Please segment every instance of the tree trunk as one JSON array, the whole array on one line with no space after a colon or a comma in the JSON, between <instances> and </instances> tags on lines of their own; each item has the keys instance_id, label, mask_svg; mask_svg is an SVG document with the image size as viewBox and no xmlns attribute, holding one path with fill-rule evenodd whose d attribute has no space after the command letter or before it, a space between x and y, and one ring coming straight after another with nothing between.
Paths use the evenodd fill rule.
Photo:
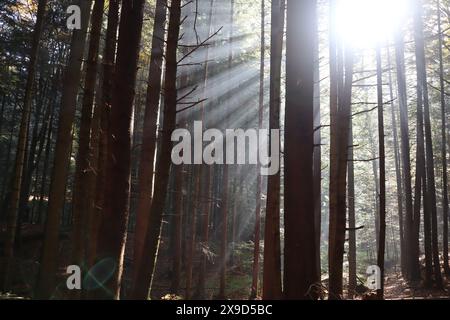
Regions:
<instances>
[{"instance_id":1,"label":"tree trunk","mask_svg":"<svg viewBox=\"0 0 450 320\"><path fill-rule=\"evenodd\" d=\"M366 118L367 132L369 139L371 158L375 160L372 161L372 169L374 186L375 190L374 199L375 204L374 219L376 247L377 249L379 246L380 222L379 217L380 207L379 196L380 192L379 173L379 165L377 159L377 155L376 144L374 138L372 134L374 131L372 125L371 117L367 111ZM367 97L366 100L367 103Z\"/></svg>"},{"instance_id":2,"label":"tree trunk","mask_svg":"<svg viewBox=\"0 0 450 320\"><path fill-rule=\"evenodd\" d=\"M177 94L176 82L177 72L177 51L180 26L181 4L181 0L173 0L171 4L170 11L169 24L166 54L166 66L164 92L164 110L161 139L160 151L158 155L157 168L155 179L155 188L150 210L150 214L146 232L145 245L146 255L141 257L140 262L136 270L138 274L139 283L136 283L133 290L133 299L147 299L152 281L156 258L158 249L162 215L163 213L168 184L169 173L171 160L171 135L176 125L176 116Z\"/></svg>"},{"instance_id":3,"label":"tree trunk","mask_svg":"<svg viewBox=\"0 0 450 320\"><path fill-rule=\"evenodd\" d=\"M385 148L384 117L384 110L382 86L383 82L382 75L382 69L381 50L379 45L376 52L377 68L377 92L378 114L378 124L379 146L379 185L380 183L379 192L380 190L379 199L379 241L378 248L377 263L381 271L381 288L377 291L378 299L384 299L384 273L386 226L386 181Z\"/></svg>"},{"instance_id":4,"label":"tree trunk","mask_svg":"<svg viewBox=\"0 0 450 320\"><path fill-rule=\"evenodd\" d=\"M388 61L389 77L389 91L391 103L390 102L391 112L391 121L393 134L394 156L395 167L396 177L397 197L398 213L399 229L400 243L400 261L402 274L404 278L407 278L406 265L406 258L404 230L403 203L404 194L403 190L401 169L400 158L400 151L398 137L398 133L393 88L393 84L392 73L390 70L392 66L391 61L391 55L388 47L387 50ZM393 244L395 247L396 245L394 242Z\"/></svg>"},{"instance_id":5,"label":"tree trunk","mask_svg":"<svg viewBox=\"0 0 450 320\"><path fill-rule=\"evenodd\" d=\"M348 48L344 53L345 59L345 72L343 88L343 92L336 93L336 83L342 75L337 72L336 63L331 63L332 73L337 73L333 76L332 83L333 95L339 95L337 111L333 110L336 105L336 97L334 97L331 104L332 108L331 129L331 151L330 174L330 211L329 234L329 299L340 299L342 295L343 260L345 236L346 218L346 186L348 151L349 121L351 114L351 100L352 86L353 64L353 54Z\"/></svg>"},{"instance_id":6,"label":"tree trunk","mask_svg":"<svg viewBox=\"0 0 450 320\"><path fill-rule=\"evenodd\" d=\"M419 276L419 268L418 253L414 248L414 219L412 195L410 150L408 118L408 107L406 81L404 51L404 44L402 35L398 32L395 37L395 49L396 59L397 81L399 101L400 117L401 149L403 175L403 185L405 200L405 208L404 231L405 243L406 269L407 274L409 279L417 279Z\"/></svg>"},{"instance_id":7,"label":"tree trunk","mask_svg":"<svg viewBox=\"0 0 450 320\"><path fill-rule=\"evenodd\" d=\"M97 254L97 249L99 229L105 204L107 155L107 143L110 127L109 121L110 111L113 89L113 84L117 38L117 31L119 20L119 8L120 0L109 0L108 19L102 62L101 90L101 96L98 107L99 124L98 141L98 151L96 168L97 172L95 184L95 208L89 222L89 235L88 260L90 266L94 264Z\"/></svg>"},{"instance_id":8,"label":"tree trunk","mask_svg":"<svg viewBox=\"0 0 450 320\"><path fill-rule=\"evenodd\" d=\"M102 221L99 229L98 246L98 259L106 259L114 267L112 276L105 285L105 292L99 293L99 297L110 299L119 299L120 287L123 269L123 262L129 211L131 148L131 139L130 135L133 105L142 26L143 20L144 0L138 0L133 2L123 2L120 21L116 67L114 79L114 87L110 117L110 130L108 138L106 177L105 204Z\"/></svg>"},{"instance_id":9,"label":"tree trunk","mask_svg":"<svg viewBox=\"0 0 450 320\"><path fill-rule=\"evenodd\" d=\"M134 241L134 265L139 266L145 239L146 231L148 223L153 189L154 167L154 162L156 145L158 113L160 101L162 68L164 48L165 24L167 11L166 4L166 0L157 0L155 7L155 16L153 29L151 55L148 82L145 113L144 117L142 145L138 171L139 185L138 187L139 191L136 218L136 223ZM136 277L136 271L134 277L134 286L140 281Z\"/></svg>"},{"instance_id":10,"label":"tree trunk","mask_svg":"<svg viewBox=\"0 0 450 320\"><path fill-rule=\"evenodd\" d=\"M260 167L259 163L256 167L256 199L255 214L254 237L253 267L252 274L252 284L250 296L250 299L255 299L258 294L259 263L260 251L260 231L261 209L262 178L260 172L261 165ZM264 83L265 61L265 1L261 0L261 31L260 54L260 64L259 93L258 122L258 129L262 128L263 123L264 103Z\"/></svg>"},{"instance_id":11,"label":"tree trunk","mask_svg":"<svg viewBox=\"0 0 450 320\"><path fill-rule=\"evenodd\" d=\"M321 92L320 77L320 61L319 42L318 23L316 19L314 27L314 34L315 38L314 51L315 58L314 69L314 144L313 167L313 178L314 182L313 186L314 202L315 222L316 264L319 280L321 280L321 233L322 211L322 163L321 158L322 154L321 121L321 111L320 109L321 105L320 96Z\"/></svg>"},{"instance_id":12,"label":"tree trunk","mask_svg":"<svg viewBox=\"0 0 450 320\"><path fill-rule=\"evenodd\" d=\"M32 104L33 98L33 93L40 42L43 30L45 19L47 0L39 0L38 6L36 22L33 33L28 66L28 71L24 94L23 107L21 115L20 127L18 135L17 149L12 178L12 183L11 192L9 198L9 205L7 219L7 226L4 253L5 257L8 259L3 281L5 286L7 286L6 282L9 275L10 260L14 255L14 248L18 219L18 213L21 190L22 177L26 166L26 158L28 135L28 129Z\"/></svg>"},{"instance_id":13,"label":"tree trunk","mask_svg":"<svg viewBox=\"0 0 450 320\"><path fill-rule=\"evenodd\" d=\"M267 191L267 200L265 224L264 241L263 280L263 299L268 300L282 299L281 274L281 259L280 236L280 171L274 175L268 176ZM280 130L281 81L282 56L284 29L285 7L285 0L272 0L271 7L271 43L270 66L270 95L269 118L269 130ZM271 142L271 137L269 137L269 145ZM273 157L281 155L270 155ZM268 149L271 150L270 144Z\"/></svg>"},{"instance_id":14,"label":"tree trunk","mask_svg":"<svg viewBox=\"0 0 450 320\"><path fill-rule=\"evenodd\" d=\"M313 183L314 119L314 49L315 35L313 31L316 18L316 0L299 1L289 0L287 4L287 37L286 60L286 108L285 131L285 173L284 202L285 216L284 285L286 299L316 299L316 293L310 290L312 285L316 284L319 280L316 263L316 254L315 225Z\"/></svg>"},{"instance_id":15,"label":"tree trunk","mask_svg":"<svg viewBox=\"0 0 450 320\"><path fill-rule=\"evenodd\" d=\"M65 74L59 117L59 122L55 150L54 163L51 178L48 207L43 248L36 292L38 298L47 299L51 296L55 287L55 279L58 263L58 255L59 241L58 236L61 218L61 213L63 209L65 200L65 193L71 152L72 138L72 128L75 115L77 97L81 75L81 67L84 51L87 30L90 18L91 1L80 1L81 15L82 22L80 30L75 30L72 37L70 57Z\"/></svg>"},{"instance_id":16,"label":"tree trunk","mask_svg":"<svg viewBox=\"0 0 450 320\"><path fill-rule=\"evenodd\" d=\"M441 131L442 139L441 144L442 170L443 174L442 178L443 192L442 200L443 216L443 247L444 269L445 274L450 275L450 270L448 254L448 218L449 210L448 187L447 162L447 157L446 140L447 136L446 131L446 110L444 69L443 60L443 39L441 23L441 13L440 0L438 0L437 4L438 24L439 46L438 50L439 54L439 68L440 90L441 116Z\"/></svg>"},{"instance_id":17,"label":"tree trunk","mask_svg":"<svg viewBox=\"0 0 450 320\"><path fill-rule=\"evenodd\" d=\"M416 63L419 86L422 92L423 104L426 147L425 151L426 165L426 183L427 189L423 189L425 198L428 198L428 206L425 203L424 210L429 212L431 219L431 235L432 249L433 271L436 284L440 289L443 284L440 266L438 240L438 236L436 194L434 164L434 158L431 123L430 106L428 92L428 88L425 51L424 44L424 40L422 14L422 0L417 0L414 18L414 34L416 45Z\"/></svg>"},{"instance_id":18,"label":"tree trunk","mask_svg":"<svg viewBox=\"0 0 450 320\"><path fill-rule=\"evenodd\" d=\"M88 185L92 175L94 174L93 169L97 164L90 163L91 150L91 136L92 116L95 88L97 77L99 44L101 33L101 28L103 20L104 0L95 0L93 8L91 22L89 46L84 84L84 95L82 100L82 104L80 126L78 136L78 153L76 161L75 177L73 195L73 218L72 251L71 264L75 264L81 266L85 260L85 255L86 251L85 244L88 233L86 229L88 224L88 215L93 205L93 196L89 191ZM78 296L77 291L73 291L74 298Z\"/></svg>"},{"instance_id":19,"label":"tree trunk","mask_svg":"<svg viewBox=\"0 0 450 320\"><path fill-rule=\"evenodd\" d=\"M349 251L348 255L349 271L349 275L348 294L351 299L355 296L357 283L356 246L356 232L355 209L355 187L354 167L353 134L353 128L352 119L350 119L349 136L349 152L348 171L348 217Z\"/></svg>"}]
</instances>

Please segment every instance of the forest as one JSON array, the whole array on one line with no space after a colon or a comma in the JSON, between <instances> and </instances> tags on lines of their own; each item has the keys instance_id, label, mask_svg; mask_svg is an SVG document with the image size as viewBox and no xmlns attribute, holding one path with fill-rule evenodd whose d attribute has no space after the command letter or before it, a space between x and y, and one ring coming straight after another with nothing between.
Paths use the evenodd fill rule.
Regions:
<instances>
[{"instance_id":1,"label":"forest","mask_svg":"<svg viewBox=\"0 0 450 320\"><path fill-rule=\"evenodd\" d=\"M0 299L73 300L450 300L449 227L450 87L450 0L0 0Z\"/></svg>"}]
</instances>

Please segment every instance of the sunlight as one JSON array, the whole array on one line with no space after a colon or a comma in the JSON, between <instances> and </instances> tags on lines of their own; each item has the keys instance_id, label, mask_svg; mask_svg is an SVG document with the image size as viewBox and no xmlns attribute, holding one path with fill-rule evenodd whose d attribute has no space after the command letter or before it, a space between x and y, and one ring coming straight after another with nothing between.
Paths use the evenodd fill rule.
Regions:
<instances>
[{"instance_id":1,"label":"sunlight","mask_svg":"<svg viewBox=\"0 0 450 320\"><path fill-rule=\"evenodd\" d=\"M394 31L405 23L411 6L411 0L339 0L337 8L337 31L344 41L355 47L363 48L372 47L378 43L383 41L395 32Z\"/></svg>"}]
</instances>

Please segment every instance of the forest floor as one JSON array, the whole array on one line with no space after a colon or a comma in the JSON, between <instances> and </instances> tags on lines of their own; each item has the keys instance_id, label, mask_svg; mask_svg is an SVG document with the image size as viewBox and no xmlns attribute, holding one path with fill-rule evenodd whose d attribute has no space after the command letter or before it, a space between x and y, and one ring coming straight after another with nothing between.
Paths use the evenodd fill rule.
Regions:
<instances>
[{"instance_id":1,"label":"forest floor","mask_svg":"<svg viewBox=\"0 0 450 320\"><path fill-rule=\"evenodd\" d=\"M240 300L246 300L250 298L253 246L253 242L244 242L236 244L233 263L229 265L227 272L227 285L226 289L227 299ZM450 299L450 276L444 276L444 289L426 288L420 283L410 283L404 280L399 271L394 269L386 270L385 289L385 300L437 299ZM15 270L15 284L12 294L0 294L0 299L16 299L21 297L30 298L37 273L37 259L40 247L35 245L36 241L31 241L37 236L31 233L29 241L24 241L22 248L23 259L17 259ZM162 249L159 256L153 288L151 293L152 299L158 300L163 299L183 299L186 291L183 271L178 296L170 294L171 281L173 276L170 271L172 266L172 257L168 253L168 239L163 238L161 243ZM214 299L218 292L219 282L218 257L212 252L218 252L217 248L212 248L208 261L208 271L206 275L206 299ZM193 294L195 291L198 280L197 268L199 261L194 258ZM69 252L69 238L66 234L61 240L62 252ZM62 255L60 265L67 265L68 261L66 255ZM129 274L125 271L125 288L129 287ZM260 269L260 286L261 288L262 271ZM126 266L131 262L128 256ZM61 278L65 273L61 268ZM38 234L43 230L38 230L34 233ZM323 284L326 288L326 279ZM364 281L363 276L360 277Z\"/></svg>"},{"instance_id":2,"label":"forest floor","mask_svg":"<svg viewBox=\"0 0 450 320\"><path fill-rule=\"evenodd\" d=\"M426 288L420 283L415 284L411 284L406 281L402 278L400 274L390 274L386 277L385 284L385 300L426 299L450 299L450 276L444 277L444 289L432 288Z\"/></svg>"}]
</instances>

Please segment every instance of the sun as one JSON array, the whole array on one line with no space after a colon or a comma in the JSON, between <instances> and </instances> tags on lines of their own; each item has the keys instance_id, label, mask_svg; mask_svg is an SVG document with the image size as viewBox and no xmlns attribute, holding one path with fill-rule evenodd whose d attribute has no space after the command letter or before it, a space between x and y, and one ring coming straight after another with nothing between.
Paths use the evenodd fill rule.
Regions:
<instances>
[{"instance_id":1,"label":"sun","mask_svg":"<svg viewBox=\"0 0 450 320\"><path fill-rule=\"evenodd\" d=\"M397 28L401 28L407 21L413 0L337 0L337 33L344 41L354 47L361 48L373 47L378 43L384 41L392 35Z\"/></svg>"}]
</instances>

